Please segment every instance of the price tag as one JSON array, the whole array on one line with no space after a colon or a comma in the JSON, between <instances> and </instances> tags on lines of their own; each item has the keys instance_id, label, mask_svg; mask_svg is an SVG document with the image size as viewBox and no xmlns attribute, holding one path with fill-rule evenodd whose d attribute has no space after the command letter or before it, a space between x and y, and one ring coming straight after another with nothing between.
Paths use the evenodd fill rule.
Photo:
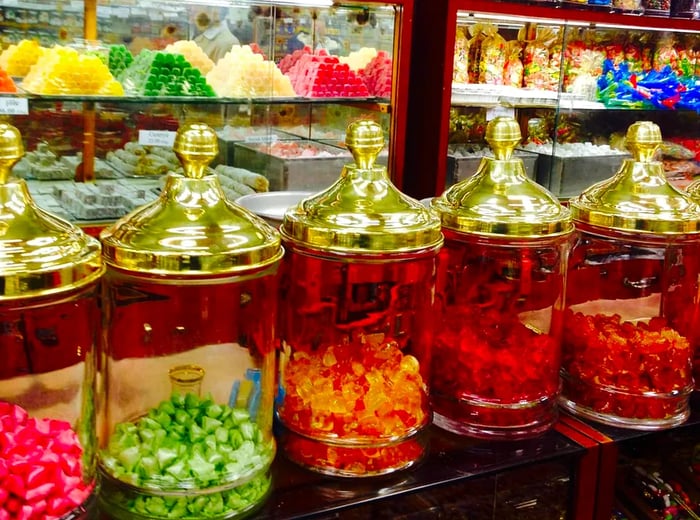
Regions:
<instances>
[{"instance_id":1,"label":"price tag","mask_svg":"<svg viewBox=\"0 0 700 520\"><path fill-rule=\"evenodd\" d=\"M174 143L176 132L172 131L141 130L140 130L139 131L139 136L138 143L142 145L172 147Z\"/></svg>"},{"instance_id":2,"label":"price tag","mask_svg":"<svg viewBox=\"0 0 700 520\"><path fill-rule=\"evenodd\" d=\"M0 97L0 114L5 115L28 115L28 101L26 98L6 97Z\"/></svg>"},{"instance_id":3,"label":"price tag","mask_svg":"<svg viewBox=\"0 0 700 520\"><path fill-rule=\"evenodd\" d=\"M269 135L247 136L244 138L244 142L249 143L273 143L278 140L278 136L274 134Z\"/></svg>"},{"instance_id":4,"label":"price tag","mask_svg":"<svg viewBox=\"0 0 700 520\"><path fill-rule=\"evenodd\" d=\"M515 109L511 107L496 106L496 107L488 108L486 112L486 120L489 121L496 118L496 117L503 116L514 118L515 116Z\"/></svg>"}]
</instances>

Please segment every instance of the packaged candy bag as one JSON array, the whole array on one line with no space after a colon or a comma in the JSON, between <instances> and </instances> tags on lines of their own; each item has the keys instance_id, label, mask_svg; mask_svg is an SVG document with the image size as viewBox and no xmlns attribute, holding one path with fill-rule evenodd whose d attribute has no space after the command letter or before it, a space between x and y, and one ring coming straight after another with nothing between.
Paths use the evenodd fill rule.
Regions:
<instances>
[{"instance_id":1,"label":"packaged candy bag","mask_svg":"<svg viewBox=\"0 0 700 520\"><path fill-rule=\"evenodd\" d=\"M479 72L482 48L481 45L485 37L484 31L487 24L477 23L471 26L470 25L468 32L471 37L468 42L468 64L467 66L469 83L479 83Z\"/></svg>"},{"instance_id":2,"label":"packaged candy bag","mask_svg":"<svg viewBox=\"0 0 700 520\"><path fill-rule=\"evenodd\" d=\"M521 42L517 40L507 41L505 50L506 60L503 73L503 84L507 86L511 86L519 88L522 87L523 81L524 67L521 58L522 49Z\"/></svg>"},{"instance_id":3,"label":"packaged candy bag","mask_svg":"<svg viewBox=\"0 0 700 520\"><path fill-rule=\"evenodd\" d=\"M460 83L464 84L469 83L468 67L469 61L469 39L467 35L467 28L462 26L458 26L456 34L453 67L453 83Z\"/></svg>"},{"instance_id":4,"label":"packaged candy bag","mask_svg":"<svg viewBox=\"0 0 700 520\"><path fill-rule=\"evenodd\" d=\"M505 50L506 42L504 38L499 34L496 26L491 24L486 24L482 33L484 37L481 44L481 49L479 67L479 83L484 84L500 85L503 84L503 76L506 60L506 55Z\"/></svg>"},{"instance_id":5,"label":"packaged candy bag","mask_svg":"<svg viewBox=\"0 0 700 520\"><path fill-rule=\"evenodd\" d=\"M678 52L676 48L676 41L674 35L670 33L665 33L659 40L654 50L653 57L653 68L657 71L661 71L668 65L675 71L679 70L679 59Z\"/></svg>"},{"instance_id":6,"label":"packaged candy bag","mask_svg":"<svg viewBox=\"0 0 700 520\"><path fill-rule=\"evenodd\" d=\"M529 88L556 90L556 84L552 85L553 83L550 72L550 48L557 38L556 32L549 28L537 28L533 39L528 38L528 35L519 34L519 39L527 41L524 50L524 87Z\"/></svg>"}]
</instances>

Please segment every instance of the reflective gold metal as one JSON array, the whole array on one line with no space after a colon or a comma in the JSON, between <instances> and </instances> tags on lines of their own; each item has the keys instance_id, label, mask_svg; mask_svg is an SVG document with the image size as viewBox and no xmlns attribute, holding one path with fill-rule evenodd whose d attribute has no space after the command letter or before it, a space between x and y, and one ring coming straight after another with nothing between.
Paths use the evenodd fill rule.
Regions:
<instances>
[{"instance_id":1,"label":"reflective gold metal","mask_svg":"<svg viewBox=\"0 0 700 520\"><path fill-rule=\"evenodd\" d=\"M345 165L338 180L326 190L305 199L286 212L281 229L282 237L321 251L367 253L408 252L442 245L442 239L438 217L419 202L401 193L391 182L385 167L376 164L376 159L384 144L384 136L381 128L376 122L363 120L351 123L347 129L346 144L353 156L354 163Z\"/></svg>"},{"instance_id":2,"label":"reflective gold metal","mask_svg":"<svg viewBox=\"0 0 700 520\"><path fill-rule=\"evenodd\" d=\"M443 228L465 233L482 234L486 236L503 236L515 238L532 238L569 233L573 231L570 214L549 191L526 176L525 169L521 159L512 157L513 150L521 141L521 132L517 121L509 117L497 117L487 124L486 139L494 153L494 158L484 157L474 175L452 186L440 197L433 199L431 206L440 216Z\"/></svg>"},{"instance_id":3,"label":"reflective gold metal","mask_svg":"<svg viewBox=\"0 0 700 520\"><path fill-rule=\"evenodd\" d=\"M81 287L98 279L104 271L101 259L99 242L87 235L77 227L44 211L35 204L24 180L12 177L12 167L25 155L20 132L10 124L0 123L0 300L47 296Z\"/></svg>"},{"instance_id":4,"label":"reflective gold metal","mask_svg":"<svg viewBox=\"0 0 700 520\"><path fill-rule=\"evenodd\" d=\"M108 264L125 270L161 274L205 276L230 274L271 264L281 259L283 255L279 234L269 225L247 210L227 200L217 175L207 167L217 153L218 147L216 133L207 125L196 123L186 125L178 130L173 148L183 166L184 174L170 173L159 199L132 212L101 233L105 260Z\"/></svg>"},{"instance_id":5,"label":"reflective gold metal","mask_svg":"<svg viewBox=\"0 0 700 520\"><path fill-rule=\"evenodd\" d=\"M660 129L656 124L643 120L630 126L626 135L627 146L632 154L632 158L625 160L616 174L611 178L593 185L576 198L570 200L570 207L574 220L595 226L642 233L657 234L683 234L700 232L700 206L694 203L690 195L682 192L667 182L662 162L654 160L655 153L662 142Z\"/></svg>"}]
</instances>

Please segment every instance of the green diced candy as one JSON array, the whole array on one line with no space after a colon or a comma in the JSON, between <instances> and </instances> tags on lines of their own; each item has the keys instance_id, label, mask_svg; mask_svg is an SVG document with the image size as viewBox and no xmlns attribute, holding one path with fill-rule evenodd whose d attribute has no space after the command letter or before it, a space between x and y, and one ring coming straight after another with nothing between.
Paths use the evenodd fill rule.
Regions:
<instances>
[{"instance_id":1,"label":"green diced candy","mask_svg":"<svg viewBox=\"0 0 700 520\"><path fill-rule=\"evenodd\" d=\"M243 441L243 437L240 431L236 430L229 431L229 443L235 451L242 445Z\"/></svg>"},{"instance_id":2,"label":"green diced candy","mask_svg":"<svg viewBox=\"0 0 700 520\"><path fill-rule=\"evenodd\" d=\"M175 415L175 407L171 401L162 401L159 406L159 410L171 416Z\"/></svg>"},{"instance_id":3,"label":"green diced candy","mask_svg":"<svg viewBox=\"0 0 700 520\"><path fill-rule=\"evenodd\" d=\"M178 453L176 449L171 448L161 447L155 452L155 456L161 468L166 468L173 462L177 459Z\"/></svg>"},{"instance_id":4,"label":"green diced candy","mask_svg":"<svg viewBox=\"0 0 700 520\"><path fill-rule=\"evenodd\" d=\"M226 443L228 440L229 434L228 430L222 427L218 427L215 431L215 436L217 443Z\"/></svg>"},{"instance_id":5,"label":"green diced candy","mask_svg":"<svg viewBox=\"0 0 700 520\"><path fill-rule=\"evenodd\" d=\"M176 408L183 408L185 405L185 399L186 399L185 395L178 393L174 393L171 397L171 401Z\"/></svg>"},{"instance_id":6,"label":"green diced candy","mask_svg":"<svg viewBox=\"0 0 700 520\"><path fill-rule=\"evenodd\" d=\"M185 407L188 409L193 409L198 408L200 404L200 400L199 399L196 395L192 393L188 393L185 398Z\"/></svg>"},{"instance_id":7,"label":"green diced candy","mask_svg":"<svg viewBox=\"0 0 700 520\"><path fill-rule=\"evenodd\" d=\"M192 500L188 506L188 510L197 516L199 516L205 506L207 501L205 497L199 496Z\"/></svg>"},{"instance_id":8,"label":"green diced candy","mask_svg":"<svg viewBox=\"0 0 700 520\"><path fill-rule=\"evenodd\" d=\"M189 435L189 439L191 443L195 443L201 440L205 437L205 431L200 427L196 424L193 424L190 428Z\"/></svg>"},{"instance_id":9,"label":"green diced candy","mask_svg":"<svg viewBox=\"0 0 700 520\"><path fill-rule=\"evenodd\" d=\"M214 432L217 428L221 427L223 423L216 419L212 418L208 416L204 416L202 420L202 427L205 431L209 433Z\"/></svg>"},{"instance_id":10,"label":"green diced candy","mask_svg":"<svg viewBox=\"0 0 700 520\"><path fill-rule=\"evenodd\" d=\"M216 419L223 415L224 409L221 405L215 403L206 407L205 413L207 417L211 418Z\"/></svg>"},{"instance_id":11,"label":"green diced candy","mask_svg":"<svg viewBox=\"0 0 700 520\"><path fill-rule=\"evenodd\" d=\"M149 417L144 417L139 420L139 427L142 428L148 428L153 430L160 429L161 425L156 421Z\"/></svg>"},{"instance_id":12,"label":"green diced candy","mask_svg":"<svg viewBox=\"0 0 700 520\"><path fill-rule=\"evenodd\" d=\"M132 471L135 466L139 460L141 456L139 447L134 446L123 450L117 455L117 458L121 463L127 471Z\"/></svg>"},{"instance_id":13,"label":"green diced candy","mask_svg":"<svg viewBox=\"0 0 700 520\"><path fill-rule=\"evenodd\" d=\"M240 425L240 430L242 435L244 439L249 440L253 440L255 436L255 427L253 423L249 422L245 422Z\"/></svg>"},{"instance_id":14,"label":"green diced candy","mask_svg":"<svg viewBox=\"0 0 700 520\"><path fill-rule=\"evenodd\" d=\"M155 430L143 429L139 432L139 435L142 442L146 444L152 444L155 438L156 434L155 435Z\"/></svg>"},{"instance_id":15,"label":"green diced candy","mask_svg":"<svg viewBox=\"0 0 700 520\"><path fill-rule=\"evenodd\" d=\"M146 509L148 513L153 515L164 516L167 514L168 510L164 501L161 497L156 496L154 497L150 497L147 502Z\"/></svg>"},{"instance_id":16,"label":"green diced candy","mask_svg":"<svg viewBox=\"0 0 700 520\"><path fill-rule=\"evenodd\" d=\"M170 425L172 421L171 417L166 413L162 411L158 411L155 418L154 418L162 427L167 429Z\"/></svg>"},{"instance_id":17,"label":"green diced candy","mask_svg":"<svg viewBox=\"0 0 700 520\"><path fill-rule=\"evenodd\" d=\"M234 424L239 425L244 422L251 420L249 414L246 409L240 408L233 408L232 411L231 416Z\"/></svg>"},{"instance_id":18,"label":"green diced candy","mask_svg":"<svg viewBox=\"0 0 700 520\"><path fill-rule=\"evenodd\" d=\"M175 413L175 421L180 424L186 426L187 426L193 422L189 414L185 411L181 409L178 409Z\"/></svg>"},{"instance_id":19,"label":"green diced candy","mask_svg":"<svg viewBox=\"0 0 700 520\"><path fill-rule=\"evenodd\" d=\"M204 442L205 446L210 450L215 451L217 447L216 437L212 434L210 434L205 437Z\"/></svg>"},{"instance_id":20,"label":"green diced candy","mask_svg":"<svg viewBox=\"0 0 700 520\"><path fill-rule=\"evenodd\" d=\"M156 457L152 456L145 456L141 458L139 465L140 464L141 469L140 473L142 477L148 478L160 474L160 468Z\"/></svg>"},{"instance_id":21,"label":"green diced candy","mask_svg":"<svg viewBox=\"0 0 700 520\"><path fill-rule=\"evenodd\" d=\"M166 473L172 476L179 481L184 480L188 477L188 473L186 469L184 461L179 460L165 469Z\"/></svg>"}]
</instances>

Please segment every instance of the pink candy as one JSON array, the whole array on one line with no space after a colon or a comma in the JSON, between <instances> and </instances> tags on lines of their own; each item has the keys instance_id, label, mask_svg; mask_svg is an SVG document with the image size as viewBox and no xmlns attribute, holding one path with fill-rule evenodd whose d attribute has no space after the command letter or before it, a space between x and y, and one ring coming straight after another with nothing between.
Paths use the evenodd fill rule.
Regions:
<instances>
[{"instance_id":1,"label":"pink candy","mask_svg":"<svg viewBox=\"0 0 700 520\"><path fill-rule=\"evenodd\" d=\"M92 492L92 484L83 482L81 457L82 449L78 437L66 421L30 418L27 412L18 406L0 400L0 520L49 520L63 516L84 502Z\"/></svg>"}]
</instances>

